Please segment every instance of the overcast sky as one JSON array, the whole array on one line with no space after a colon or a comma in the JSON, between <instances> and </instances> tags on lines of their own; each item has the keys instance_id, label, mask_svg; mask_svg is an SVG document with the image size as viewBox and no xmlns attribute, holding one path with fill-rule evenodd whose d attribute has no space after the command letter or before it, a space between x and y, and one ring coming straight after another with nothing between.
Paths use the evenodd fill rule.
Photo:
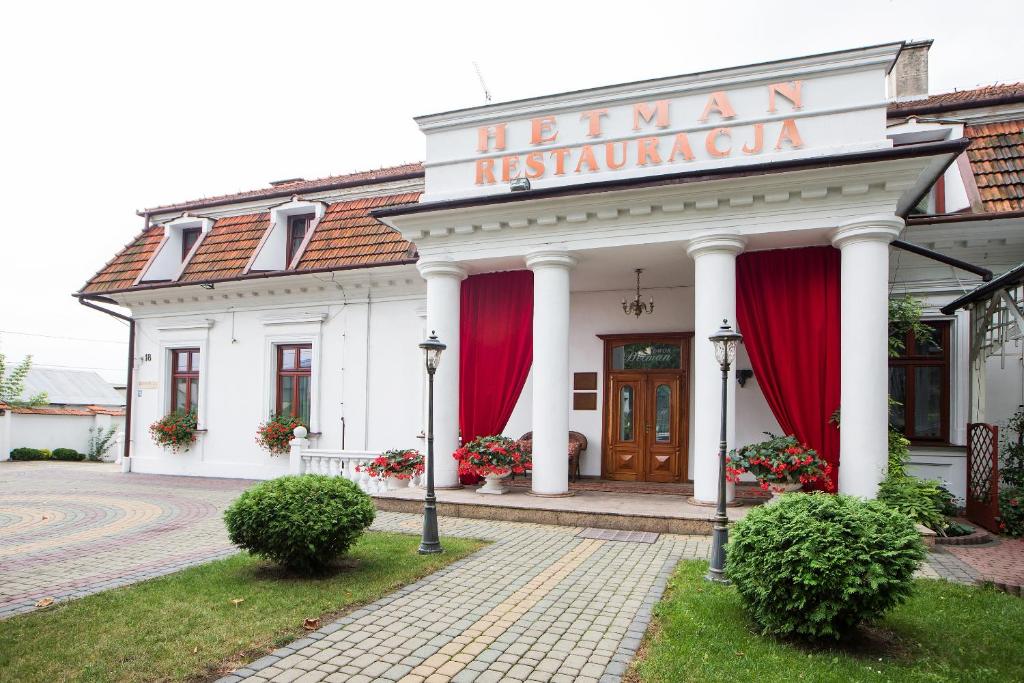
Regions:
<instances>
[{"instance_id":1,"label":"overcast sky","mask_svg":"<svg viewBox=\"0 0 1024 683\"><path fill-rule=\"evenodd\" d=\"M908 39L935 38L929 61L932 93L1024 79L1024 60L1019 59L1020 2L907 1L807 2L554 2L300 2L92 2L6 2L0 11L0 190L4 220L0 245L0 350L14 361L31 352L39 365L97 368L109 380L124 380L127 326L80 306L70 295L141 229L136 209L263 186L272 180L293 177L313 178L423 159L423 141L412 116L482 104L483 93L472 63L478 62L494 100L498 101Z\"/></svg>"}]
</instances>

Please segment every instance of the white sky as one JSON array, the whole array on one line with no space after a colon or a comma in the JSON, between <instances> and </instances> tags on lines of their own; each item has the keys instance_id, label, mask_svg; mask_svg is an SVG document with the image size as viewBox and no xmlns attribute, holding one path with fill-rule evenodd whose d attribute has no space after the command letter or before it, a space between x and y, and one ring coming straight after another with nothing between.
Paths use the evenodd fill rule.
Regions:
<instances>
[{"instance_id":1,"label":"white sky","mask_svg":"<svg viewBox=\"0 0 1024 683\"><path fill-rule=\"evenodd\" d=\"M0 349L12 361L32 352L37 364L96 368L110 380L124 380L127 326L78 305L71 295L142 227L136 209L267 185L268 181L296 176L311 178L423 159L423 143L412 116L481 104L484 98L471 62L478 61L495 101L499 101L907 39L935 38L930 55L931 92L1024 79L1024 60L1019 59L1019 2L905 1L810 2L745 0L728 2L447 2L112 2L5 2L0 9L0 192L4 218L0 240Z\"/></svg>"}]
</instances>

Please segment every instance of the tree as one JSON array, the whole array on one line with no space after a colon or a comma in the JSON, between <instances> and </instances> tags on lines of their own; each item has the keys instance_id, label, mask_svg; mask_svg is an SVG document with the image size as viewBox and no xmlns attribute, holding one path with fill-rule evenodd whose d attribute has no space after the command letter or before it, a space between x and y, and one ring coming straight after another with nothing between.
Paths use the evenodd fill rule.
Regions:
<instances>
[{"instance_id":1,"label":"tree","mask_svg":"<svg viewBox=\"0 0 1024 683\"><path fill-rule=\"evenodd\" d=\"M25 400L21 399L24 389L24 381L31 367L32 361L31 355L25 357L21 363L13 367L8 375L7 370L7 362L4 354L0 352L0 403L6 404L10 406L35 406L47 403L47 396L45 392L41 392Z\"/></svg>"}]
</instances>

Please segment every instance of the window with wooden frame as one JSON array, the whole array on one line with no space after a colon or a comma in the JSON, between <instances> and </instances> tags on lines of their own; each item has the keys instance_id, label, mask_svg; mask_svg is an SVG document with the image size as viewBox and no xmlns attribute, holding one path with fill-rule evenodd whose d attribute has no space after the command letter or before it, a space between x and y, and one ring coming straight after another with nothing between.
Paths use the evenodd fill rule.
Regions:
<instances>
[{"instance_id":1,"label":"window with wooden frame","mask_svg":"<svg viewBox=\"0 0 1024 683\"><path fill-rule=\"evenodd\" d=\"M182 230L182 243L181 260L184 262L194 246L197 242L201 233L201 228L187 228Z\"/></svg>"},{"instance_id":2,"label":"window with wooden frame","mask_svg":"<svg viewBox=\"0 0 1024 683\"><path fill-rule=\"evenodd\" d=\"M199 372L200 350L197 347L171 350L171 412L195 412L198 408L199 386Z\"/></svg>"},{"instance_id":3,"label":"window with wooden frame","mask_svg":"<svg viewBox=\"0 0 1024 683\"><path fill-rule=\"evenodd\" d=\"M950 365L950 343L951 325L949 321L934 321L925 323L933 329L932 340L924 342L918 341L908 331L904 349L900 356L889 360L889 397L898 403L890 406L890 424L914 443L929 444L944 444L949 442Z\"/></svg>"},{"instance_id":4,"label":"window with wooden frame","mask_svg":"<svg viewBox=\"0 0 1024 683\"><path fill-rule=\"evenodd\" d=\"M298 252L305 238L306 234L313 219L313 214L288 216L286 256L285 268L291 267L293 258Z\"/></svg>"},{"instance_id":5,"label":"window with wooden frame","mask_svg":"<svg viewBox=\"0 0 1024 683\"><path fill-rule=\"evenodd\" d=\"M312 344L282 344L277 346L276 395L276 414L299 418L304 424L309 425L310 418L311 394Z\"/></svg>"}]
</instances>

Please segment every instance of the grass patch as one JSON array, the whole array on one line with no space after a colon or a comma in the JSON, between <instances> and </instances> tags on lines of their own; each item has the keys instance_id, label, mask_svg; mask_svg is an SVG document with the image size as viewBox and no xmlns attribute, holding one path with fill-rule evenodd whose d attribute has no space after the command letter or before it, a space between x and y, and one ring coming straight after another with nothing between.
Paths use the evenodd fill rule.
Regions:
<instances>
[{"instance_id":1,"label":"grass patch","mask_svg":"<svg viewBox=\"0 0 1024 683\"><path fill-rule=\"evenodd\" d=\"M484 542L455 538L444 538L445 554L418 555L418 536L373 532L364 534L343 561L325 576L311 579L286 574L273 565L244 553L129 587L108 591L0 622L0 680L24 683L36 681L180 681L201 680L250 660L301 635L304 618L336 615L357 605L374 600L481 548ZM240 598L244 601L236 605L231 601Z\"/></svg>"},{"instance_id":2,"label":"grass patch","mask_svg":"<svg viewBox=\"0 0 1024 683\"><path fill-rule=\"evenodd\" d=\"M1024 600L989 588L978 588L931 580L917 580L915 594L879 623L863 629L854 640L843 645L817 648L758 635L754 624L745 615L736 589L707 583L703 579L707 563L687 560L679 565L659 606L638 660L628 677L633 681L753 681L764 682L806 680L811 681L1020 681L1024 675Z\"/></svg>"}]
</instances>

